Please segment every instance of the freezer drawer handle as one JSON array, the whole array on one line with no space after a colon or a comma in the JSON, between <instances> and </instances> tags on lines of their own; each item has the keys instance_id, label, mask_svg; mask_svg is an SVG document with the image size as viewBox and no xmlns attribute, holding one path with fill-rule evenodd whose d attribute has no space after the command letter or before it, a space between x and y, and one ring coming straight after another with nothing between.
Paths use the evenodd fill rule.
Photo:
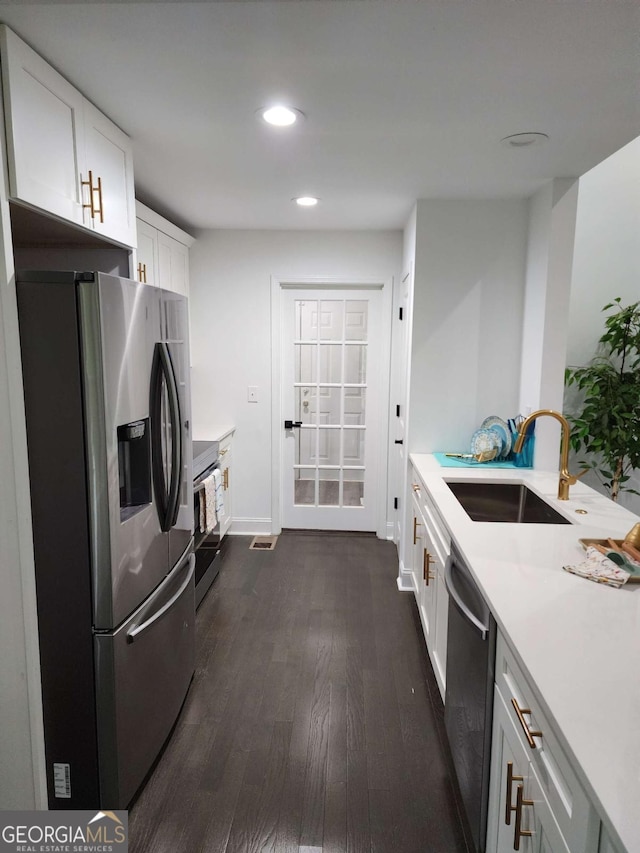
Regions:
<instances>
[{"instance_id":1,"label":"freezer drawer handle","mask_svg":"<svg viewBox=\"0 0 640 853\"><path fill-rule=\"evenodd\" d=\"M489 626L484 624L476 618L474 614L469 609L461 598L455 586L452 575L452 566L454 561L452 560L447 562L445 569L445 585L449 594L462 614L480 633L482 640L487 640L489 633Z\"/></svg>"},{"instance_id":2,"label":"freezer drawer handle","mask_svg":"<svg viewBox=\"0 0 640 853\"><path fill-rule=\"evenodd\" d=\"M141 624L131 628L127 633L127 642L132 643L143 633L166 614L180 598L188 586L194 574L196 560L194 554L189 554L189 568L187 576L177 592L149 619Z\"/></svg>"}]
</instances>

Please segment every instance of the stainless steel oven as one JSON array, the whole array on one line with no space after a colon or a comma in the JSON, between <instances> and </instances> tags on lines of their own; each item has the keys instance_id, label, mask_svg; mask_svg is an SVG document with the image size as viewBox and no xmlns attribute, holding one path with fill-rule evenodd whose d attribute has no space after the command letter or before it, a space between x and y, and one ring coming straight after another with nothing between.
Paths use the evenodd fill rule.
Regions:
<instances>
[{"instance_id":1,"label":"stainless steel oven","mask_svg":"<svg viewBox=\"0 0 640 853\"><path fill-rule=\"evenodd\" d=\"M200 529L200 503L204 498L203 482L214 470L218 465L218 442L208 441L193 441L193 498L194 520L195 580L195 592L196 608L200 604L219 571L219 564L220 538L218 525L209 533Z\"/></svg>"}]
</instances>

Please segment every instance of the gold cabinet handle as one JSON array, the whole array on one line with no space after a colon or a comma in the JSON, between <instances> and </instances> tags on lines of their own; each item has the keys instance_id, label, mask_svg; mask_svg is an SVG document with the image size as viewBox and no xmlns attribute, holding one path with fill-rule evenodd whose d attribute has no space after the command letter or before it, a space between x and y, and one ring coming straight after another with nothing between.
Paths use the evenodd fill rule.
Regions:
<instances>
[{"instance_id":1,"label":"gold cabinet handle","mask_svg":"<svg viewBox=\"0 0 640 853\"><path fill-rule=\"evenodd\" d=\"M97 212L100 218L100 222L103 223L104 221L104 210L103 206L102 185L101 177L97 177L97 191L98 195L99 205Z\"/></svg>"},{"instance_id":2,"label":"gold cabinet handle","mask_svg":"<svg viewBox=\"0 0 640 853\"><path fill-rule=\"evenodd\" d=\"M421 525L416 516L414 514L413 521L413 544L416 545L417 543L417 539L420 538L417 534L417 527Z\"/></svg>"},{"instance_id":3,"label":"gold cabinet handle","mask_svg":"<svg viewBox=\"0 0 640 853\"><path fill-rule=\"evenodd\" d=\"M93 175L92 170L88 170L88 180L81 180L81 186L87 186L89 190L89 202L82 205L83 209L89 209L92 220L95 218L97 211L94 205L94 194L96 190L93 185Z\"/></svg>"},{"instance_id":4,"label":"gold cabinet handle","mask_svg":"<svg viewBox=\"0 0 640 853\"><path fill-rule=\"evenodd\" d=\"M523 781L523 776L513 774L513 762L507 762L507 776L505 806L505 824L510 826L511 820L511 813L516 810L517 806L512 806L512 786L514 781Z\"/></svg>"},{"instance_id":5,"label":"gold cabinet handle","mask_svg":"<svg viewBox=\"0 0 640 853\"><path fill-rule=\"evenodd\" d=\"M542 738L543 734L541 731L535 730L531 730L524 718L525 715L531 715L531 710L527 708L520 708L515 698L511 698L511 702L522 728L530 748L535 749L536 745L534 737Z\"/></svg>"},{"instance_id":6,"label":"gold cabinet handle","mask_svg":"<svg viewBox=\"0 0 640 853\"><path fill-rule=\"evenodd\" d=\"M420 485L413 483L412 486L414 492L420 492Z\"/></svg>"},{"instance_id":7,"label":"gold cabinet handle","mask_svg":"<svg viewBox=\"0 0 640 853\"><path fill-rule=\"evenodd\" d=\"M423 577L427 586L429 586L430 581L435 579L430 572L430 568L432 557L426 548L425 548L423 552Z\"/></svg>"},{"instance_id":8,"label":"gold cabinet handle","mask_svg":"<svg viewBox=\"0 0 640 853\"><path fill-rule=\"evenodd\" d=\"M83 209L89 209L91 217L94 220L98 215L100 218L100 222L104 223L103 208L102 185L101 177L98 177L96 187L93 183L93 174L92 170L88 170L88 180L81 180L81 186L87 186L89 189L89 202L82 205ZM94 199L97 192L98 198L98 207L94 203Z\"/></svg>"},{"instance_id":9,"label":"gold cabinet handle","mask_svg":"<svg viewBox=\"0 0 640 853\"><path fill-rule=\"evenodd\" d=\"M138 265L138 278L141 283L147 283L146 269L146 265L139 262Z\"/></svg>"},{"instance_id":10,"label":"gold cabinet handle","mask_svg":"<svg viewBox=\"0 0 640 853\"><path fill-rule=\"evenodd\" d=\"M228 467L224 469L223 474L223 488L228 491L229 485L229 469Z\"/></svg>"},{"instance_id":11,"label":"gold cabinet handle","mask_svg":"<svg viewBox=\"0 0 640 853\"><path fill-rule=\"evenodd\" d=\"M522 830L522 806L534 806L534 801L523 799L523 785L518 785L516 793L516 812L514 834L514 850L517 851L520 849L520 841L522 837L531 837L533 834L531 830Z\"/></svg>"}]
</instances>

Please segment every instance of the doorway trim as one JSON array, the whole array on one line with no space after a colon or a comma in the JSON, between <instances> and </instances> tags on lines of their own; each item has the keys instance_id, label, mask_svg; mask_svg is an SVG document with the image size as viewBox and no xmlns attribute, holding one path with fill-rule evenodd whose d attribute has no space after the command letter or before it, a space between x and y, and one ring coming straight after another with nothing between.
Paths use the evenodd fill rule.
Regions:
<instances>
[{"instance_id":1,"label":"doorway trim","mask_svg":"<svg viewBox=\"0 0 640 853\"><path fill-rule=\"evenodd\" d=\"M282 292L287 289L366 290L379 290L382 295L382 333L380 359L384 368L381 382L379 410L374 415L380 418L379 445L376 451L378 457L379 485L376 503L376 535L382 539L387 538L388 446L389 431L388 418L390 379L391 302L393 288L393 278L346 277L332 276L291 276L283 277L271 275L271 388L272 420L272 534L281 533L282 500L284 480L282 443L283 439L282 384Z\"/></svg>"}]
</instances>

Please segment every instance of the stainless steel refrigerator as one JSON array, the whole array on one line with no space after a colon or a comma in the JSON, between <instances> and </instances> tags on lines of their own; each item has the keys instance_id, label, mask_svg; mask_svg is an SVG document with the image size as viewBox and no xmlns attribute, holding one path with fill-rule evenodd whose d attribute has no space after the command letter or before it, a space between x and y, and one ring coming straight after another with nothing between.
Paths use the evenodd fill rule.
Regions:
<instances>
[{"instance_id":1,"label":"stainless steel refrigerator","mask_svg":"<svg viewBox=\"0 0 640 853\"><path fill-rule=\"evenodd\" d=\"M27 426L49 809L125 808L139 788L169 734L185 698L194 670L194 597L193 516L187 303L181 295L101 273L25 272L16 275Z\"/></svg>"}]
</instances>

